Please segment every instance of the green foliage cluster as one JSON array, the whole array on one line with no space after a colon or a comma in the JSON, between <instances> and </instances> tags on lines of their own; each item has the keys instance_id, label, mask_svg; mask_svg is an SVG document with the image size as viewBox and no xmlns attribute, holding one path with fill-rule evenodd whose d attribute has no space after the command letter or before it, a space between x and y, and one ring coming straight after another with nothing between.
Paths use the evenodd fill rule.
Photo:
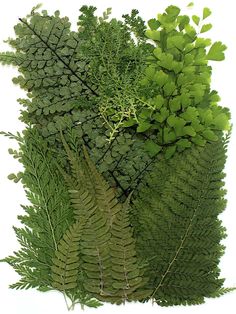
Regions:
<instances>
[{"instance_id":1,"label":"green foliage cluster","mask_svg":"<svg viewBox=\"0 0 236 314\"><path fill-rule=\"evenodd\" d=\"M161 152L165 153L166 158L170 158L176 150L181 151L193 144L204 145L208 141L217 139L218 131L229 127L228 119L229 115L228 110L217 105L219 98L216 92L210 90L210 68L205 60L206 51L204 44L196 47L197 43L210 41L198 37L196 33L191 41L186 31L190 26L188 16L179 16L179 9L170 6L165 13L156 19L152 19L149 24L153 29L147 30L144 22L134 9L130 15L124 15L124 22L113 19L109 20L110 8L105 12L102 18L95 17L96 8L83 6L78 21L78 32L70 31L70 24L68 18L61 17L58 11L51 17L45 10L41 14L33 10L31 15L21 21L15 26L16 39L9 39L8 42L16 52L0 53L0 61L17 66L21 75L13 80L27 90L28 99L18 99L23 107L20 119L27 124L35 125L48 142L64 157L59 134L60 130L72 129L73 134L78 134L78 142L85 142L92 158L111 185L118 186L120 195L127 195L136 185L140 175L148 169L154 157ZM151 44L145 34L150 37L150 31L162 35L166 42L178 37L184 39L182 52L176 47L165 48L166 44L155 39ZM182 64L183 68L177 73L170 69L162 68L154 54L159 49L163 55L167 54L171 65ZM180 81L182 76L183 81L172 95L165 94L164 90L175 81ZM208 54L212 51L221 44L217 43L212 45ZM196 54L201 58L202 65L196 64ZM204 94L203 98L196 95L193 93ZM151 74L158 80L149 79ZM163 84L163 77L169 81ZM205 78L203 83L197 82ZM149 84L142 86L145 81Z\"/></svg>"},{"instance_id":2,"label":"green foliage cluster","mask_svg":"<svg viewBox=\"0 0 236 314\"><path fill-rule=\"evenodd\" d=\"M141 82L142 87L141 92L147 105L137 113L137 121L133 120L134 124L138 122L137 132L153 132L157 138L157 142L151 141L147 147L150 152L157 153L163 149L163 146L168 145L166 152L167 159L177 150L180 151L190 147L193 143L197 145L204 146L207 141L217 141L218 137L218 131L229 130L229 110L221 107L217 104L220 99L216 91L212 91L210 87L211 68L208 64L208 60L220 61L224 59L224 51L227 47L220 42L216 42L212 44L210 39L204 38L198 35L211 29L211 24L202 24L199 34L191 24L189 16L184 15L180 15L180 9L174 6L169 6L163 14L158 14L157 19L153 19L149 20L148 25L150 29L146 29L146 35L155 45L152 55L148 57L148 65L145 70L145 74ZM203 12L203 21L211 14L206 7ZM199 25L201 18L194 15L192 18L195 24Z\"/></svg>"},{"instance_id":3,"label":"green foliage cluster","mask_svg":"<svg viewBox=\"0 0 236 314\"><path fill-rule=\"evenodd\" d=\"M212 12L204 7L202 19L194 14L192 20L199 32L192 25L188 16L180 14L180 8L169 6L164 13L149 21L148 27L135 9L121 21L110 17L111 9L107 9L100 18L95 15L96 7L82 6L77 25L79 30L71 32L69 18L60 16L59 10L50 16L47 11L37 12L37 6L26 18L22 18L15 27L16 38L11 38L7 41L15 51L0 53L0 63L17 67L20 75L12 80L27 92L27 99L18 99L22 107L20 118L27 126L22 133L0 132L19 143L19 150L9 148L9 153L23 165L24 170L16 174L11 174L7 177L16 183L21 181L30 205L21 205L25 215L17 216L23 227L14 227L21 249L3 260L12 266L22 278L10 288L21 289L36 288L41 291L58 290L71 302L67 309L73 309L78 302L82 306L99 307L104 301L119 304L127 301L154 301L162 306L203 303L206 297L216 297L231 290L222 287L224 279L220 279L219 261L224 249L220 242L226 235L218 216L225 208L223 174L228 138L224 133L229 130L229 110L218 105L219 95L210 87L211 69L207 61L219 61L224 59L225 46L220 42L213 43L199 35L211 29L211 24L203 24Z\"/></svg>"}]
</instances>

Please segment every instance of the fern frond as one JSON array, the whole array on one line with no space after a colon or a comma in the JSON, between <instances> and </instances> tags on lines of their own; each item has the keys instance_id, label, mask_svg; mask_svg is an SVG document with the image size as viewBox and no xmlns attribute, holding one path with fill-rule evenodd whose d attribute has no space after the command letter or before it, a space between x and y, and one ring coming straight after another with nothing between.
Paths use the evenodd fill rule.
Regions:
<instances>
[{"instance_id":1,"label":"fern frond","mask_svg":"<svg viewBox=\"0 0 236 314\"><path fill-rule=\"evenodd\" d=\"M226 294L232 292L236 290L236 287L225 288L223 287L219 289L210 296L213 298L217 298Z\"/></svg>"},{"instance_id":2,"label":"fern frond","mask_svg":"<svg viewBox=\"0 0 236 314\"><path fill-rule=\"evenodd\" d=\"M83 286L86 291L93 294L98 300L120 303L126 300L132 300L132 293L136 292L136 297L143 295L147 295L147 291L142 292L137 290L144 285L144 280L142 276L142 270L140 269L135 247L135 243L130 224L128 214L130 195L124 205L118 202L114 189L111 189L90 158L87 150L83 147L84 155L84 160L75 156L63 137L63 144L67 153L72 169L73 167L72 175L78 186L73 186L70 190L71 201L72 205L75 209L75 218L78 219L78 223L85 222L81 237L80 245L77 245L77 251L81 257L81 267L84 275ZM70 179L67 183L72 182Z\"/></svg>"},{"instance_id":3,"label":"fern frond","mask_svg":"<svg viewBox=\"0 0 236 314\"><path fill-rule=\"evenodd\" d=\"M124 300L137 300L143 299L151 294L151 290L145 290L143 289L139 291L139 295L135 296L134 292L143 287L146 279L143 275L137 256L135 242L130 224L128 209L129 206L127 202L123 207L121 211L117 214L114 220L113 225L111 232L112 235L110 243L110 249L112 268L112 276L114 280L113 288L120 290L114 295Z\"/></svg>"},{"instance_id":4,"label":"fern frond","mask_svg":"<svg viewBox=\"0 0 236 314\"><path fill-rule=\"evenodd\" d=\"M16 140L18 143L23 143L23 138L21 134L19 133L21 132L16 132L18 133L14 134L10 132L0 131L0 135L2 135L8 137L8 138Z\"/></svg>"},{"instance_id":5,"label":"fern frond","mask_svg":"<svg viewBox=\"0 0 236 314\"><path fill-rule=\"evenodd\" d=\"M51 268L51 262L58 244L68 226L72 221L72 209L69 202L69 196L63 181L60 176L55 165L54 160L41 136L39 134L37 130L28 128L24 133L24 139L20 138L19 145L20 157L19 159L25 168L22 174L22 181L27 198L31 204L27 206L22 206L24 213L17 218L25 225L21 228L14 228L18 240L21 246L21 249L5 260L8 263L16 270L22 278L17 285L13 285L10 287L24 287L24 283L31 282L34 287L51 287L51 280L50 276ZM16 139L20 136L18 134L12 138ZM14 135L9 134L10 138Z\"/></svg>"},{"instance_id":6,"label":"fern frond","mask_svg":"<svg viewBox=\"0 0 236 314\"><path fill-rule=\"evenodd\" d=\"M24 59L22 55L21 57L21 54L12 52L3 52L5 53L0 53L0 63L2 63L4 65L12 65L17 66L15 65L20 65Z\"/></svg>"},{"instance_id":7,"label":"fern frond","mask_svg":"<svg viewBox=\"0 0 236 314\"><path fill-rule=\"evenodd\" d=\"M57 251L55 252L55 256L52 260L54 265L51 267L52 271L52 279L53 281L52 286L56 289L63 291L70 289L77 288L77 280L79 269L79 257L78 252L79 242L81 238L83 227L83 223L77 221L68 229L59 243Z\"/></svg>"},{"instance_id":8,"label":"fern frond","mask_svg":"<svg viewBox=\"0 0 236 314\"><path fill-rule=\"evenodd\" d=\"M167 176L163 176L158 165L153 169L153 174L146 178L147 189L140 189L139 197L135 201L133 212L137 211L136 231L138 251L149 259L149 265L148 272L150 276L148 287L153 289L152 297L159 304L164 306L169 305L202 303L205 297L210 297L222 288L223 280L219 276L218 264L224 249L220 242L225 236L225 231L218 216L225 208L223 184L224 173L222 173L226 159L225 155L224 142L221 140L216 143L207 145L203 148L194 148L168 161L164 161Z\"/></svg>"},{"instance_id":9,"label":"fern frond","mask_svg":"<svg viewBox=\"0 0 236 314\"><path fill-rule=\"evenodd\" d=\"M110 222L111 226L114 218L114 215L120 211L121 207L119 203L114 189L110 187L106 180L104 178L98 171L95 165L90 158L86 149L83 145L83 150L85 159L88 166L88 174L90 175L90 179L93 184L94 191L96 196L97 204L100 210L105 212L109 220L109 224Z\"/></svg>"},{"instance_id":10,"label":"fern frond","mask_svg":"<svg viewBox=\"0 0 236 314\"><path fill-rule=\"evenodd\" d=\"M65 149L67 156L68 160L70 164L72 176L67 174L61 170L60 171L63 175L69 187L75 187L73 188L79 187L80 191L82 189L90 190L89 191L92 195L94 191L94 189L93 185L87 174L87 164L80 157L78 153L76 156L76 153L70 149L70 148L64 137L62 131L60 134L64 149ZM73 182L74 179L74 184Z\"/></svg>"},{"instance_id":11,"label":"fern frond","mask_svg":"<svg viewBox=\"0 0 236 314\"><path fill-rule=\"evenodd\" d=\"M61 131L60 133L62 142L66 152L68 160L70 163L71 168L73 177L77 179L79 184L81 180L82 182L84 178L84 176L83 172L79 164L79 156L75 156L74 151L73 153L69 146L65 140L64 136L63 135Z\"/></svg>"}]
</instances>

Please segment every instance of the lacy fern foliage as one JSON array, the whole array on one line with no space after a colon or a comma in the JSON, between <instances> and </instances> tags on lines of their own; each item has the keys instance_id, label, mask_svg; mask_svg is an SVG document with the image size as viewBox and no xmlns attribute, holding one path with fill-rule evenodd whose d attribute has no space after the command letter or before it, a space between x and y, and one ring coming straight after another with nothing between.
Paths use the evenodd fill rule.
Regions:
<instances>
[{"instance_id":1,"label":"lacy fern foliage","mask_svg":"<svg viewBox=\"0 0 236 314\"><path fill-rule=\"evenodd\" d=\"M219 42L213 42L198 35L211 29L211 24L205 24L197 31L201 18L195 15L191 19L174 6L170 6L161 14L145 23L136 10L124 15L121 20L110 18L111 9L107 9L102 16L96 16L96 7L83 5L77 24L79 29L72 31L68 17L61 17L59 10L51 15L45 10L39 13L38 6L15 26L15 37L7 40L13 51L0 53L0 62L5 65L12 65L18 68L20 74L12 80L27 92L27 98L18 100L22 107L20 118L26 125L25 131L15 135L10 132L0 132L19 143L19 150L9 149L9 153L22 164L23 170L16 174L9 174L9 179L23 184L28 203L22 206L23 212L18 218L22 225L14 228L21 249L3 260L12 266L20 276L19 281L10 287L17 289L35 288L41 291L57 290L72 302L67 309L73 309L75 305L98 307L104 302L119 304L129 301L152 301L162 306L199 304L204 302L206 297L217 297L232 290L223 286L224 280L220 278L219 260L224 251L221 241L226 234L218 215L225 209L224 170L228 138L224 135L230 128L230 113L228 109L220 106L218 93L210 88L211 69L207 62L223 60L226 46ZM204 8L203 21L210 16L210 9Z\"/></svg>"}]
</instances>

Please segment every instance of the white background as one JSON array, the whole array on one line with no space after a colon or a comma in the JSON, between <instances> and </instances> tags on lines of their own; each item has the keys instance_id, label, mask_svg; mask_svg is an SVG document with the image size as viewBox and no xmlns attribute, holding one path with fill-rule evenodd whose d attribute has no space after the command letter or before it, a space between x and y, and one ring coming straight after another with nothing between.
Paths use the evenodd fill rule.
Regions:
<instances>
[{"instance_id":1,"label":"white background","mask_svg":"<svg viewBox=\"0 0 236 314\"><path fill-rule=\"evenodd\" d=\"M222 100L221 104L230 108L232 113L232 123L236 121L235 97L236 93L236 81L235 77L236 65L235 11L236 7L235 0L197 0L193 9L186 9L187 4L191 1L181 0L168 0L150 1L139 0L135 1L127 0L111 1L105 0L84 1L56 0L44 0L43 9L48 9L50 13L58 9L65 15L70 17L74 27L79 13L79 8L84 4L95 5L98 9L98 13L102 12L108 7L113 7L113 16L118 17L125 13L129 13L134 8L139 9L142 17L147 20L156 16L156 12L161 13L168 5L173 4L180 6L187 14L201 14L203 6L209 6L214 13L208 20L213 23L214 27L207 35L214 40L220 40L228 46L225 61L212 63L213 71L212 88L218 90ZM12 225L18 225L16 216L21 213L20 204L25 204L25 197L21 184L15 184L6 178L8 174L19 170L20 166L7 152L8 147L16 147L15 142L1 136L0 141L0 204L1 208L0 217L0 259L10 254L18 248ZM18 277L6 263L0 263L0 312L8 314L30 314L54 313L61 314L67 312L62 295L56 292L42 293L33 290L25 291L16 291L8 289L8 285L17 281ZM223 224L227 228L228 238L223 242L226 246L226 252L221 262L222 277L226 278L225 286L229 287L236 286L236 193L235 188L236 126L234 127L230 143L226 168L227 177L226 182L228 204L226 210L222 216ZM105 305L98 309L86 309L86 313L120 313L124 314L134 312L138 313L183 314L191 312L191 314L204 314L210 311L215 314L225 312L229 314L236 313L236 291L220 298L207 300L206 304L198 306L186 307L162 308L155 305L134 303L123 306ZM0 130L15 132L22 130L23 126L18 120L20 107L15 99L25 96L24 92L11 82L12 77L17 73L15 69L0 66L1 113L0 118ZM0 18L0 52L9 49L2 41L14 35L13 28L19 17L23 17L30 12L32 7L38 3L33 0L7 0L1 3ZM81 311L78 305L75 312Z\"/></svg>"}]
</instances>

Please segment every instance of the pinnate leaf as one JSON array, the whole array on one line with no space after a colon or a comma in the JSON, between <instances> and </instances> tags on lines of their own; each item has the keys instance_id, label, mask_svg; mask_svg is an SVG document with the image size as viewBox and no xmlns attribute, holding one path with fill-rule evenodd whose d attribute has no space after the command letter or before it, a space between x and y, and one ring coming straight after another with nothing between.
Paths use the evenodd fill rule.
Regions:
<instances>
[{"instance_id":1,"label":"pinnate leaf","mask_svg":"<svg viewBox=\"0 0 236 314\"><path fill-rule=\"evenodd\" d=\"M194 6L194 2L190 2L187 6L189 8L190 8Z\"/></svg>"},{"instance_id":2,"label":"pinnate leaf","mask_svg":"<svg viewBox=\"0 0 236 314\"><path fill-rule=\"evenodd\" d=\"M181 139L176 143L177 145L178 146L182 148L187 148L191 147L191 142L187 139Z\"/></svg>"},{"instance_id":3,"label":"pinnate leaf","mask_svg":"<svg viewBox=\"0 0 236 314\"><path fill-rule=\"evenodd\" d=\"M204 138L210 141L216 141L218 140L218 136L211 130L209 129L207 129L203 131L202 134Z\"/></svg>"},{"instance_id":4,"label":"pinnate leaf","mask_svg":"<svg viewBox=\"0 0 236 314\"><path fill-rule=\"evenodd\" d=\"M174 154L176 151L176 146L175 145L173 146L167 147L165 153L165 157L166 159L170 159Z\"/></svg>"},{"instance_id":5,"label":"pinnate leaf","mask_svg":"<svg viewBox=\"0 0 236 314\"><path fill-rule=\"evenodd\" d=\"M146 30L145 34L148 38L154 40L158 40L156 41L160 40L160 32L156 30Z\"/></svg>"},{"instance_id":6,"label":"pinnate leaf","mask_svg":"<svg viewBox=\"0 0 236 314\"><path fill-rule=\"evenodd\" d=\"M196 133L193 127L191 126L186 126L183 128L183 132L187 135L191 136L195 136L196 134Z\"/></svg>"},{"instance_id":7,"label":"pinnate leaf","mask_svg":"<svg viewBox=\"0 0 236 314\"><path fill-rule=\"evenodd\" d=\"M161 87L165 84L167 83L169 77L168 74L165 73L161 70L157 72L155 76L155 80L160 87Z\"/></svg>"},{"instance_id":8,"label":"pinnate leaf","mask_svg":"<svg viewBox=\"0 0 236 314\"><path fill-rule=\"evenodd\" d=\"M214 119L213 124L220 130L229 130L229 120L227 115L223 113L221 113Z\"/></svg>"},{"instance_id":9,"label":"pinnate leaf","mask_svg":"<svg viewBox=\"0 0 236 314\"><path fill-rule=\"evenodd\" d=\"M166 9L166 13L171 16L176 16L177 18L178 14L179 16L180 10L177 6L170 5L172 6L167 7Z\"/></svg>"}]
</instances>

